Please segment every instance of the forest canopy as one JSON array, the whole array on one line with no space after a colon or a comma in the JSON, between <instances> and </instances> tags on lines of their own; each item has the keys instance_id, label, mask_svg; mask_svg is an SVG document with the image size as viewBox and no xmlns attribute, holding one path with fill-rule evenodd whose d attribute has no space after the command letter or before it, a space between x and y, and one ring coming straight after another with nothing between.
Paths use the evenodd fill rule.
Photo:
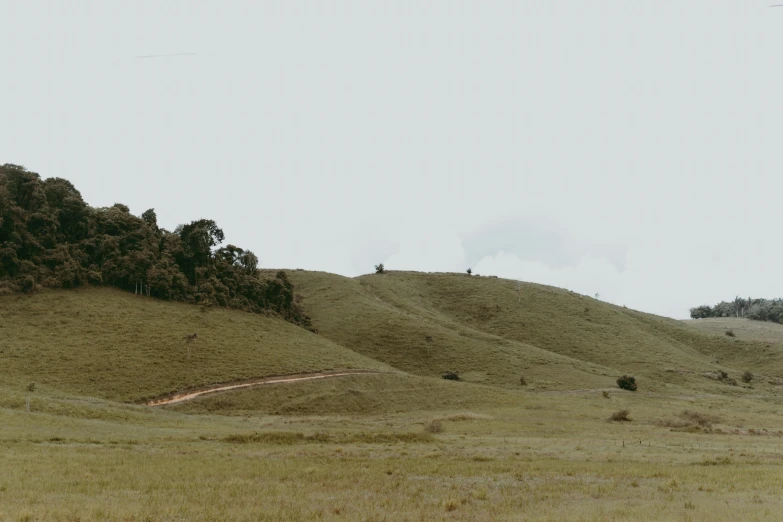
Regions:
<instances>
[{"instance_id":1,"label":"forest canopy","mask_svg":"<svg viewBox=\"0 0 783 522\"><path fill-rule=\"evenodd\" d=\"M753 320L768 321L783 323L783 299L744 298L737 296L733 301L723 301L713 306L704 305L696 307L690 309L690 316L694 319L717 317L740 317Z\"/></svg>"},{"instance_id":2,"label":"forest canopy","mask_svg":"<svg viewBox=\"0 0 783 522\"><path fill-rule=\"evenodd\" d=\"M138 216L132 215L128 207L119 203L107 208L94 208L86 204L73 184L62 178L41 179L40 175L15 165L0 165L0 293L10 291L33 292L37 287L68 288L89 284L108 285L158 298L211 306L219 306L259 313L271 313L310 329L310 321L295 298L293 286L282 271L272 278L261 278L257 270L258 259L254 253L231 244L223 247L224 233L212 219L202 219L178 226L173 232L159 227L154 209L150 209Z\"/></svg>"}]
</instances>

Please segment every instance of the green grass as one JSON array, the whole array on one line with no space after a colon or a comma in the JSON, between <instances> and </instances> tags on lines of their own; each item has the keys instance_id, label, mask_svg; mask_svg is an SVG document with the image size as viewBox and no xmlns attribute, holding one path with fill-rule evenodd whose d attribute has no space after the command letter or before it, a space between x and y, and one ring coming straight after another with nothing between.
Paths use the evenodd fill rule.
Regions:
<instances>
[{"instance_id":1,"label":"green grass","mask_svg":"<svg viewBox=\"0 0 783 522\"><path fill-rule=\"evenodd\" d=\"M90 288L78 290L44 292L29 297L20 295L0 296L0 378L23 385L31 381L43 388L121 401L135 402L175 391L212 384L260 377L352 368L390 370L387 366L286 322L258 315L226 310L203 312L197 306L146 299L110 288ZM196 332L199 339L187 345L182 336Z\"/></svg>"},{"instance_id":2,"label":"green grass","mask_svg":"<svg viewBox=\"0 0 783 522\"><path fill-rule=\"evenodd\" d=\"M346 347L407 372L427 376L438 376L445 370L459 370L466 381L517 389L521 375L533 389L572 389L614 387L616 378L626 373L637 375L643 388L660 392L673 389L725 393L726 384L704 376L723 369L736 379L746 370L783 377L783 350L752 339L734 339L704 333L678 321L630 310L554 287L462 274L426 274L411 272L394 272L351 279L327 273L295 271L290 273L320 334Z\"/></svg>"},{"instance_id":3,"label":"green grass","mask_svg":"<svg viewBox=\"0 0 783 522\"><path fill-rule=\"evenodd\" d=\"M130 520L350 520L775 520L783 508L778 494L783 484L783 356L773 325L735 322L682 322L640 313L551 287L523 284L520 298L516 282L457 274L392 273L354 278L293 270L290 274L320 334L316 335L274 318L138 298L116 290L88 288L0 298L0 520L53 521ZM206 396L173 406L150 409L137 402L180 390L253 378L336 369L371 369L382 373L271 385ZM638 392L619 391L614 379L625 373L637 375ZM745 369L756 375L752 383L733 386L717 378L722 370L738 380ZM612 412L630 410L630 422L608 422ZM198 332L189 360L182 336ZM445 370L460 371L462 383L440 379ZM26 384L38 383L26 412ZM722 334L726 327L735 328L734 339Z\"/></svg>"},{"instance_id":4,"label":"green grass","mask_svg":"<svg viewBox=\"0 0 783 522\"><path fill-rule=\"evenodd\" d=\"M766 343L772 343L783 344L783 325L777 323L764 321L754 321L742 318L708 318L704 319L683 321L683 324L698 331L712 334L718 336L726 336L726 331L731 330L734 334L735 338L740 339L760 341Z\"/></svg>"},{"instance_id":5,"label":"green grass","mask_svg":"<svg viewBox=\"0 0 783 522\"><path fill-rule=\"evenodd\" d=\"M525 400L522 394L487 386L400 374L387 375L369 375L340 377L333 379L298 383L294 385L263 386L234 392L210 395L166 408L191 413L208 413L249 414L253 413L311 415L326 413L361 414L399 413L418 410L429 410L471 408L513 404Z\"/></svg>"}]
</instances>

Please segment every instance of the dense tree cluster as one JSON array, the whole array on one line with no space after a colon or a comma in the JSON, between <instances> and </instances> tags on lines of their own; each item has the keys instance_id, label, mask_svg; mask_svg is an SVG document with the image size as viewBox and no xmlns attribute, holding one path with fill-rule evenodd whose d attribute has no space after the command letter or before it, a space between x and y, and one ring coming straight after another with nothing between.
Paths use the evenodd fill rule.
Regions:
<instances>
[{"instance_id":1,"label":"dense tree cluster","mask_svg":"<svg viewBox=\"0 0 783 522\"><path fill-rule=\"evenodd\" d=\"M723 301L713 306L703 305L689 309L691 318L695 319L715 317L742 317L754 320L783 323L783 299L764 299L742 298L738 296L733 301Z\"/></svg>"},{"instance_id":2,"label":"dense tree cluster","mask_svg":"<svg viewBox=\"0 0 783 522\"><path fill-rule=\"evenodd\" d=\"M230 244L222 248L224 233L213 220L203 219L179 226L172 232L159 228L154 210L148 210L139 217L132 215L127 206L118 203L108 208L94 208L87 205L79 192L69 181L59 178L41 179L39 175L18 166L6 164L0 168L0 289L32 292L39 286L68 288L86 284L105 284L159 298L213 306L229 307L254 312L272 312L287 320L309 328L311 323L294 298L293 286L282 271L273 278L260 278L257 269L258 259L252 252Z\"/></svg>"}]
</instances>

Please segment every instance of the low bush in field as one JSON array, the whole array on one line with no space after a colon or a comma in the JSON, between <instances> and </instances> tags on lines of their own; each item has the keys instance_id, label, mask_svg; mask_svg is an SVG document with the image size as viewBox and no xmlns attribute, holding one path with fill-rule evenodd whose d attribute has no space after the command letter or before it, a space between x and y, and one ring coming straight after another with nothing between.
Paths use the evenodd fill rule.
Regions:
<instances>
[{"instance_id":1,"label":"low bush in field","mask_svg":"<svg viewBox=\"0 0 783 522\"><path fill-rule=\"evenodd\" d=\"M608 420L612 421L623 422L632 421L629 417L630 411L626 409L624 409L613 413Z\"/></svg>"},{"instance_id":2,"label":"low bush in field","mask_svg":"<svg viewBox=\"0 0 783 522\"><path fill-rule=\"evenodd\" d=\"M635 377L627 375L623 375L623 376L617 379L617 384L619 388L631 391L637 391L637 385Z\"/></svg>"}]
</instances>

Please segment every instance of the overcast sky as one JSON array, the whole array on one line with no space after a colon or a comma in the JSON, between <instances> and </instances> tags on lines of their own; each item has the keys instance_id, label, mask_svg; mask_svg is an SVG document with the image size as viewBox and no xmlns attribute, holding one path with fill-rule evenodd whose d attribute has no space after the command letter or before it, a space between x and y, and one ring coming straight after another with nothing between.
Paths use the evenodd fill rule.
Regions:
<instances>
[{"instance_id":1,"label":"overcast sky","mask_svg":"<svg viewBox=\"0 0 783 522\"><path fill-rule=\"evenodd\" d=\"M136 215L153 206L166 229L201 217L217 220L230 242L257 252L262 266L325 270L351 276L369 272L381 261L391 270L465 271L557 285L622 305L677 318L687 317L690 306L743 296L783 297L783 212L783 9L755 0L343 1L72 1L0 0L0 163L20 164L44 176L69 178L93 207L125 202Z\"/></svg>"}]
</instances>

